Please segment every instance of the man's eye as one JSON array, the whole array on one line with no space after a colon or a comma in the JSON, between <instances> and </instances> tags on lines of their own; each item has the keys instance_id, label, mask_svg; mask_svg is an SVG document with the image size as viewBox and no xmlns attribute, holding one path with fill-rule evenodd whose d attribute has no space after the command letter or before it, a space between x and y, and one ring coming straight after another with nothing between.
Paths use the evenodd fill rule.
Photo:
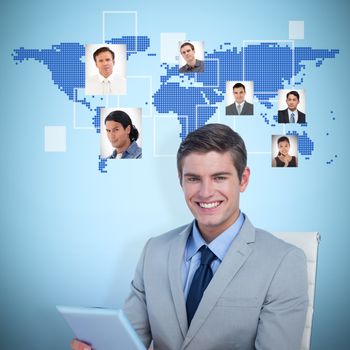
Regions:
<instances>
[{"instance_id":1,"label":"man's eye","mask_svg":"<svg viewBox=\"0 0 350 350\"><path fill-rule=\"evenodd\" d=\"M226 180L227 177L223 176L216 176L215 179L217 181L222 181Z\"/></svg>"},{"instance_id":2,"label":"man's eye","mask_svg":"<svg viewBox=\"0 0 350 350\"><path fill-rule=\"evenodd\" d=\"M188 177L187 180L189 182L195 182L199 180L198 178L194 177Z\"/></svg>"}]
</instances>

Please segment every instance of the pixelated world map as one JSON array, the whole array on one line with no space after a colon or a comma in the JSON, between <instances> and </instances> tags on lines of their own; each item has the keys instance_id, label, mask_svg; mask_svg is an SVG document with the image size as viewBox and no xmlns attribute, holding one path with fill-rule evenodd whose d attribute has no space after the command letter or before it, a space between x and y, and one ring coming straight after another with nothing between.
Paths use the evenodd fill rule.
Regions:
<instances>
[{"instance_id":1,"label":"pixelated world map","mask_svg":"<svg viewBox=\"0 0 350 350\"><path fill-rule=\"evenodd\" d=\"M233 47L230 42L220 44L213 52L205 52L205 72L200 74L192 73L184 75L179 73L179 65L161 64L164 74L159 75L159 87L153 92L152 101L153 106L157 112L164 115L171 112L175 114L181 127L179 138L184 139L188 133L205 124L212 118L225 98L226 81L240 81L245 80L254 82L254 95L258 102L270 110L273 106L272 100L276 99L279 90L291 84L296 87L302 85L307 71L307 64L312 63L319 69L326 59L334 59L339 53L339 49L316 49L309 47L291 47L290 43L270 42L250 43L242 48ZM97 133L100 133L100 116L101 100L90 96L80 96L78 91L85 88L85 45L78 43L60 43L48 49L27 49L23 47L14 49L12 56L16 64L32 59L44 65L51 73L53 82L61 92L65 94L70 101L83 105L91 114L91 121ZM132 60L135 55L142 52L147 53L147 59L153 59L157 54L149 52L151 40L148 36L123 36L118 38L112 38L106 41L107 44L126 44L127 50L127 60ZM307 159L311 156L314 149L314 142L307 133L307 123L300 125L306 129L299 133L295 131L286 134L298 135L298 152ZM277 114L260 114L266 124L274 127L277 123ZM106 172L107 160L99 158L99 168L100 172Z\"/></svg>"}]
</instances>

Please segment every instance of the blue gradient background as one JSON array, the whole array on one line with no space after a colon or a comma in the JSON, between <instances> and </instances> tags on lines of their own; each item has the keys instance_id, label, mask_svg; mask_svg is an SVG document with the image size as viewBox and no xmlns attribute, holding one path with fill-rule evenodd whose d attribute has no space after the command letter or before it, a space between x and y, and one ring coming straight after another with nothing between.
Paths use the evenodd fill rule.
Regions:
<instances>
[{"instance_id":1,"label":"blue gradient background","mask_svg":"<svg viewBox=\"0 0 350 350\"><path fill-rule=\"evenodd\" d=\"M307 129L315 144L315 150L310 160L300 160L300 168L284 172L271 168L270 155L252 155L248 158L252 173L250 186L242 197L241 206L256 226L273 231L319 231L322 236L319 254L315 308L312 335L312 350L348 349L348 331L350 322L349 235L347 220L349 213L349 161L348 142L350 119L347 110L349 74L349 4L345 1L245 1L218 1L214 2L192 1L161 2L155 1L110 1L88 2L63 0L59 2L14 0L1 3L1 51L1 133L0 288L0 349L67 350L72 334L55 308L56 304L120 307L127 294L137 260L146 239L191 220L176 177L175 158L153 158L153 119L143 119L143 160L137 161L108 163L108 174L100 174L97 169L98 135L93 131L74 130L72 126L72 103L52 82L50 72L40 63L30 60L16 66L11 57L12 50L22 46L28 48L46 48L61 42L97 43L102 39L102 10L138 10L138 34L151 37L150 52L159 53L160 32L186 32L189 39L205 41L207 51L227 41L240 47L244 39L288 39L288 20L305 20L305 39L297 41L297 45L341 50L334 60L326 60L321 68L308 67L303 87L307 92L307 114L313 118L312 126ZM44 125L67 125L67 153L44 153ZM246 141L248 150L270 150L270 136L262 146L256 145L254 136L262 130L275 135L279 130L270 129L260 120L245 125L241 120L236 127ZM157 74L159 56L152 59L143 54L131 57L128 74ZM116 37L130 33L115 33ZM333 158L331 166L325 162ZM151 62L149 67L144 60Z\"/></svg>"}]
</instances>

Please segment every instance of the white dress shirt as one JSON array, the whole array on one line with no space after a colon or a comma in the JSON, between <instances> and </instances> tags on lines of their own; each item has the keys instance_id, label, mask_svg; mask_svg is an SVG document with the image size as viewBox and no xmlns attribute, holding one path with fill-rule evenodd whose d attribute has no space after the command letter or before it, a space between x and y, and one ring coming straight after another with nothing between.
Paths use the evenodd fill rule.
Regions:
<instances>
[{"instance_id":1,"label":"white dress shirt","mask_svg":"<svg viewBox=\"0 0 350 350\"><path fill-rule=\"evenodd\" d=\"M85 89L85 95L126 95L126 79L121 77L113 72L109 77L105 78L99 73L87 79Z\"/></svg>"}]
</instances>

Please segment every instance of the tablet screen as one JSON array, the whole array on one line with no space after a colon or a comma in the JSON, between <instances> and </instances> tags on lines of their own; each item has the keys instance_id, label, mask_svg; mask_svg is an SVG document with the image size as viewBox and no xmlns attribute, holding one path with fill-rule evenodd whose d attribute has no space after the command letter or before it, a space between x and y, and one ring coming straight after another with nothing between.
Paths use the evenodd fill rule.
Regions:
<instances>
[{"instance_id":1,"label":"tablet screen","mask_svg":"<svg viewBox=\"0 0 350 350\"><path fill-rule=\"evenodd\" d=\"M57 309L62 315L75 334L76 338L91 345L94 350L146 350L146 349L128 320L122 310L117 310L101 308L73 307L63 306L57 306Z\"/></svg>"}]
</instances>

